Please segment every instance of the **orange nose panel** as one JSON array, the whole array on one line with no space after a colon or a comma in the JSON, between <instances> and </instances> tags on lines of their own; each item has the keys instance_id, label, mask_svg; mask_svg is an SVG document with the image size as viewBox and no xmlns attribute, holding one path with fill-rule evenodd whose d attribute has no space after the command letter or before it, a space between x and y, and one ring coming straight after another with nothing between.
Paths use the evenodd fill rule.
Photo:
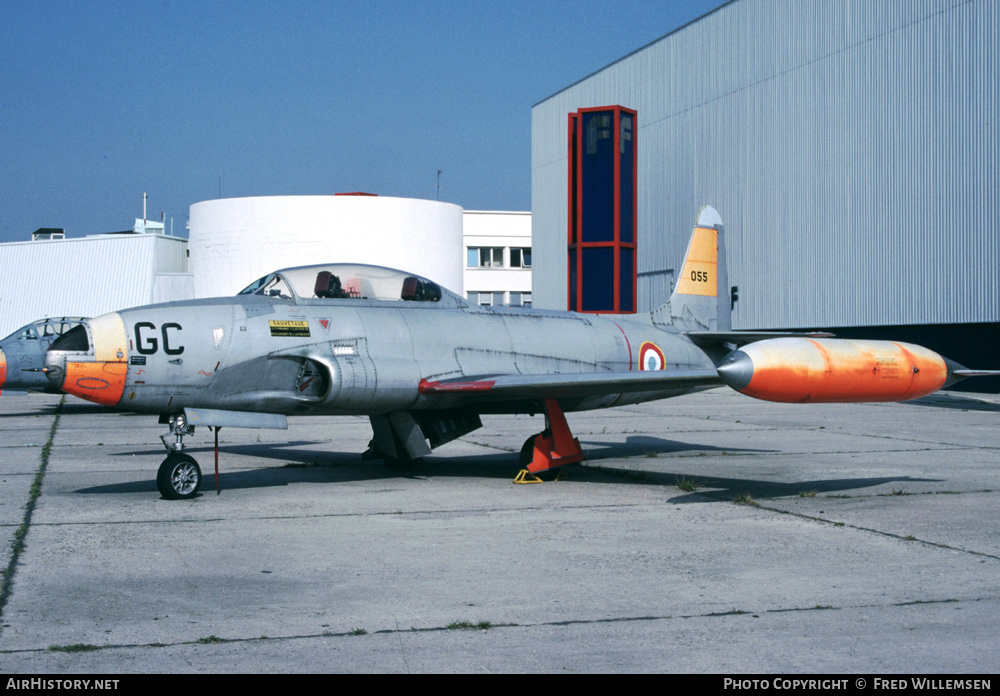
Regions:
<instances>
[{"instance_id":1,"label":"orange nose panel","mask_svg":"<svg viewBox=\"0 0 1000 696\"><path fill-rule=\"evenodd\" d=\"M5 383L7 370L6 365L6 359L4 354L2 350L0 350L0 388Z\"/></svg>"},{"instance_id":2,"label":"orange nose panel","mask_svg":"<svg viewBox=\"0 0 1000 696\"><path fill-rule=\"evenodd\" d=\"M903 401L921 397L940 389L947 379L947 368L943 358L936 353L920 346L898 342L836 339L810 339L790 338L765 341L747 346L742 349L753 361L753 377L742 393L769 400L788 402L854 402Z\"/></svg>"},{"instance_id":3,"label":"orange nose panel","mask_svg":"<svg viewBox=\"0 0 1000 696\"><path fill-rule=\"evenodd\" d=\"M68 362L66 369L66 378L62 390L86 400L106 405L117 405L123 393L128 369L126 362Z\"/></svg>"}]
</instances>

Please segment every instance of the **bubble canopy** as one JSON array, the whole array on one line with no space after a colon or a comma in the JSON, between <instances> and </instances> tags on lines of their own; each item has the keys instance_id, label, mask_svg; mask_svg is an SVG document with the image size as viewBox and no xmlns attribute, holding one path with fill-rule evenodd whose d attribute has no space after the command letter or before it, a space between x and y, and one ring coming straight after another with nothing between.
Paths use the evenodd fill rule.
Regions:
<instances>
[{"instance_id":1,"label":"bubble canopy","mask_svg":"<svg viewBox=\"0 0 1000 696\"><path fill-rule=\"evenodd\" d=\"M259 279L242 290L238 295L260 295L292 300L367 300L400 302L405 301L439 303L444 300L447 305L466 304L461 297L428 279L403 271L379 266L360 264L323 264L279 270Z\"/></svg>"}]
</instances>

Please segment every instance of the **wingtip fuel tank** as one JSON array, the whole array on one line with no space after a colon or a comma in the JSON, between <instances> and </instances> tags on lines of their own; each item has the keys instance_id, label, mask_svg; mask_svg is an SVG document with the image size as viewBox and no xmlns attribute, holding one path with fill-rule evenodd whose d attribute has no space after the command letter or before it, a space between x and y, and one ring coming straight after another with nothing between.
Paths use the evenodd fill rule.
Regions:
<instances>
[{"instance_id":1,"label":"wingtip fuel tank","mask_svg":"<svg viewBox=\"0 0 1000 696\"><path fill-rule=\"evenodd\" d=\"M764 400L792 403L810 403L904 401L923 397L940 389L953 381L953 364L927 348L907 343L869 340L797 338L789 337L765 340L750 344L729 354L718 366L718 374L730 387L747 395Z\"/></svg>"}]
</instances>

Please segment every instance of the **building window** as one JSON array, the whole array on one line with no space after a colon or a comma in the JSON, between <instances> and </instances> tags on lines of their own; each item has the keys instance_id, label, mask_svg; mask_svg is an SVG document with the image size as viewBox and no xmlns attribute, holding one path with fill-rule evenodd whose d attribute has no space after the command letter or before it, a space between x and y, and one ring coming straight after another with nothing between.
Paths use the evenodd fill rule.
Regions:
<instances>
[{"instance_id":1,"label":"building window","mask_svg":"<svg viewBox=\"0 0 1000 696\"><path fill-rule=\"evenodd\" d=\"M510 307L532 307L532 298L530 292L516 292L512 291L510 294Z\"/></svg>"},{"instance_id":2,"label":"building window","mask_svg":"<svg viewBox=\"0 0 1000 696\"><path fill-rule=\"evenodd\" d=\"M531 268L531 247L527 248L511 248L510 253L510 264L511 268Z\"/></svg>"},{"instance_id":3,"label":"building window","mask_svg":"<svg viewBox=\"0 0 1000 696\"><path fill-rule=\"evenodd\" d=\"M470 303L481 306L504 306L505 292L490 292L468 291L467 298ZM530 293L522 293L522 295L528 294L528 306L530 306ZM511 293L513 299L514 293Z\"/></svg>"},{"instance_id":4,"label":"building window","mask_svg":"<svg viewBox=\"0 0 1000 696\"><path fill-rule=\"evenodd\" d=\"M569 114L568 129L568 308L574 312L631 313L636 311L635 293L636 285L636 111L619 106L580 109Z\"/></svg>"},{"instance_id":5,"label":"building window","mask_svg":"<svg viewBox=\"0 0 1000 696\"><path fill-rule=\"evenodd\" d=\"M483 268L487 267L494 268L500 268L504 267L503 258L503 247L469 247L467 250L467 267L473 268L478 267Z\"/></svg>"}]
</instances>

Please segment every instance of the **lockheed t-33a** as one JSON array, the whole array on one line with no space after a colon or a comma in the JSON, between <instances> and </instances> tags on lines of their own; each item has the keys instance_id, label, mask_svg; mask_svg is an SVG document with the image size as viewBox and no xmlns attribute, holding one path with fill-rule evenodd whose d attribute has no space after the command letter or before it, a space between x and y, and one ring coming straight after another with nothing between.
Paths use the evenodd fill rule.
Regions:
<instances>
[{"instance_id":1,"label":"lockheed t-33a","mask_svg":"<svg viewBox=\"0 0 1000 696\"><path fill-rule=\"evenodd\" d=\"M520 460L529 476L585 458L563 414L674 397L724 384L756 398L789 402L900 401L924 396L963 378L984 373L970 371L922 347L897 342L842 340L819 335L732 331L722 223L714 208L700 210L677 285L668 302L650 313L608 316L536 309L479 307L425 278L392 269L365 265L333 264L284 269L261 278L234 297L174 302L127 309L90 319L57 339L46 353L46 374L53 386L83 399L129 411L156 414L171 429L162 438L169 453L157 473L158 490L168 499L196 496L203 478L197 462L184 451L183 439L198 425L215 427L217 448L219 427L287 428L287 415L367 415L374 433L366 458L382 458L390 467L405 467L435 449L482 426L483 414L545 414L545 429L524 443Z\"/></svg>"}]
</instances>

